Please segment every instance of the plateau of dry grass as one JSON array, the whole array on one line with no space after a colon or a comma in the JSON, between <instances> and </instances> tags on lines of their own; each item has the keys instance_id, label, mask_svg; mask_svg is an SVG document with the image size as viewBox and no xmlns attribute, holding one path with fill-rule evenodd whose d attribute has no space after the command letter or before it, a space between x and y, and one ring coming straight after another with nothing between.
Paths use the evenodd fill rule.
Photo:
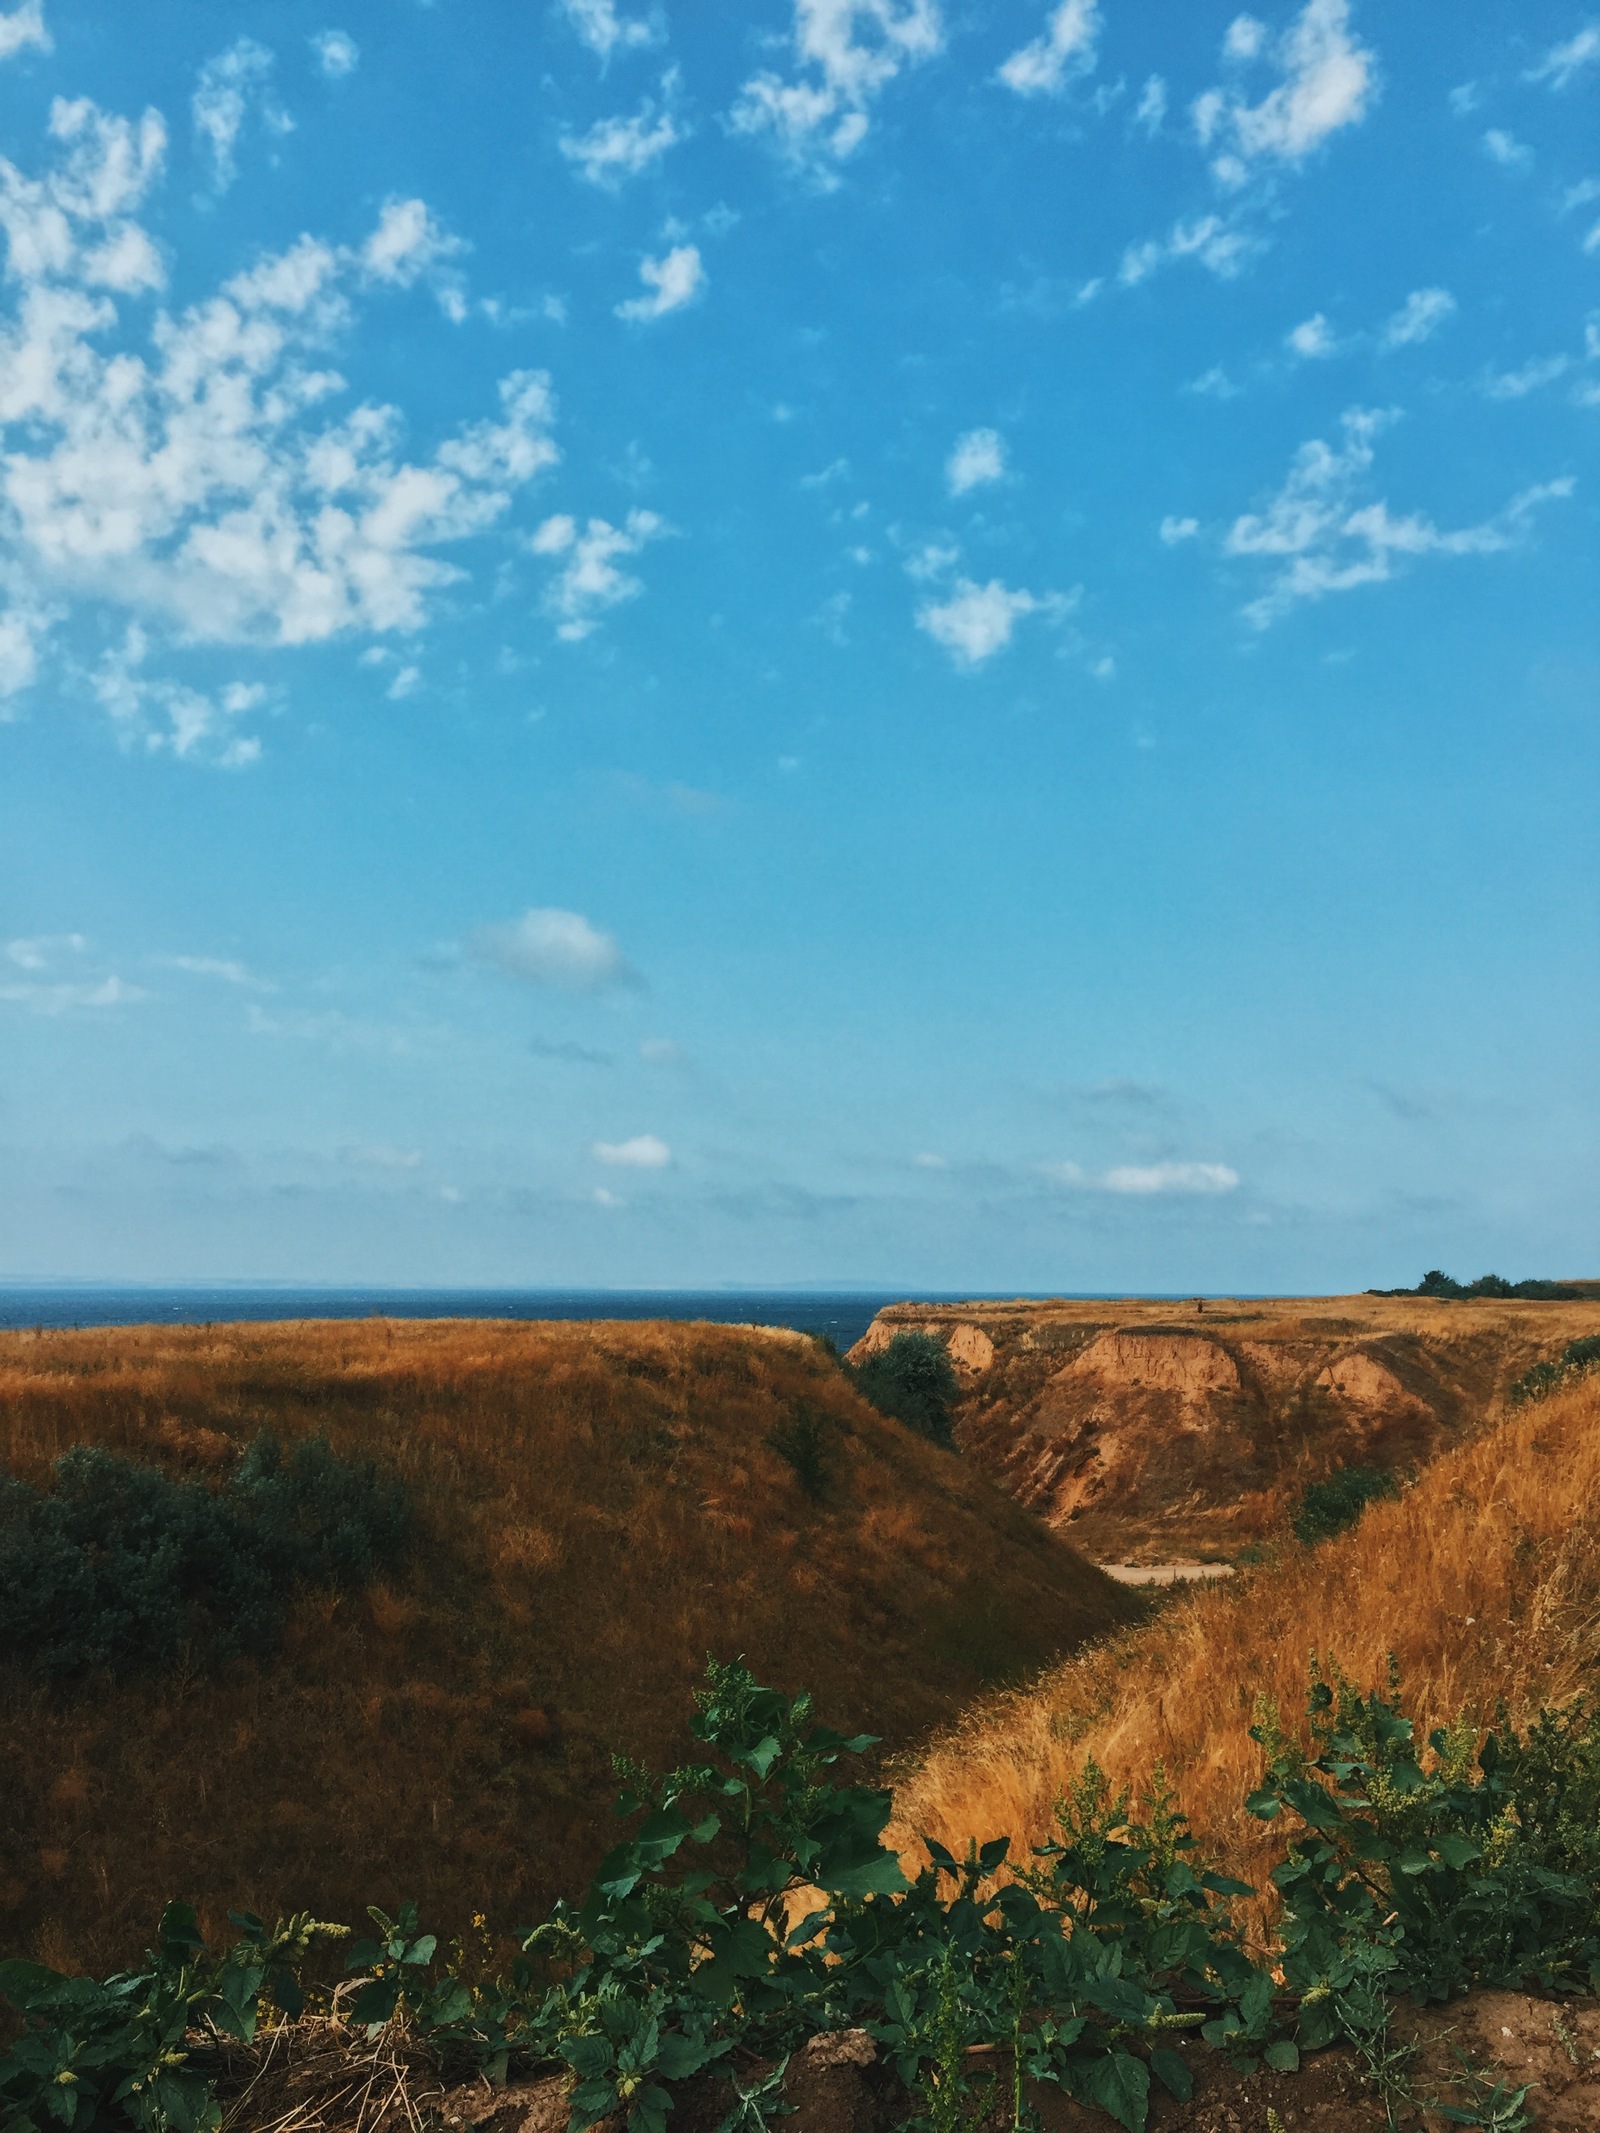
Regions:
<instances>
[{"instance_id":1,"label":"plateau of dry grass","mask_svg":"<svg viewBox=\"0 0 1600 2133\"><path fill-rule=\"evenodd\" d=\"M686 1754L685 1718L706 1654L740 1656L777 1687L814 1689L822 1714L904 1750L993 1682L1018 1676L1133 1617L1141 1607L965 1464L873 1412L813 1342L791 1334L708 1326L377 1321L0 1335L0 1467L39 1482L61 1451L84 1440L202 1474L260 1431L326 1433L336 1454L372 1458L406 1480L419 1520L410 1569L394 1586L303 1600L279 1658L210 1676L94 1680L72 1694L47 1693L0 1658L0 1942L63 1967L111 1968L142 1945L164 1900L184 1895L215 1933L229 1905L363 1922L363 1906L417 1897L430 1925L449 1935L481 1909L502 1929L536 1918L555 1895L578 1888L611 1838L612 1750L667 1764ZM822 1420L833 1483L814 1504L767 1438L803 1402Z\"/></svg>"},{"instance_id":2,"label":"plateau of dry grass","mask_svg":"<svg viewBox=\"0 0 1600 2133\"><path fill-rule=\"evenodd\" d=\"M1593 1687L1600 1654L1600 1378L1591 1377L1438 1458L1400 1500L1371 1507L1355 1529L1311 1551L1286 1543L1273 1560L1225 1585L1187 1591L1153 1621L1067 1660L1025 1690L985 1699L898 1778L895 1825L909 1851L923 1832L957 1850L1005 1831L1019 1844L1040 1842L1051 1832L1054 1802L1090 1756L1118 1782L1140 1786L1159 1759L1205 1844L1235 1873L1261 1887L1279 1836L1244 1813L1244 1797L1260 1781L1261 1752L1248 1736L1257 1697L1271 1698L1290 1722L1302 1711L1310 1654L1324 1654L1364 1687L1382 1682L1389 1652L1396 1654L1408 1707L1424 1729L1464 1711L1486 1721L1502 1699L1516 1716Z\"/></svg>"}]
</instances>

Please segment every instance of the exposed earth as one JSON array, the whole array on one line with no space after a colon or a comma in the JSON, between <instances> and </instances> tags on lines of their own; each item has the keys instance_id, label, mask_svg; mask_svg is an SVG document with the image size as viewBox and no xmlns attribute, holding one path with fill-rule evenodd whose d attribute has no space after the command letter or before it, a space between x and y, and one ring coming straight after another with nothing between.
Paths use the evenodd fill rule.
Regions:
<instances>
[{"instance_id":1,"label":"exposed earth","mask_svg":"<svg viewBox=\"0 0 1600 2133\"><path fill-rule=\"evenodd\" d=\"M1151 2096L1149 2133L1274 2133L1274 2120L1286 2133L1443 2133L1452 2123L1437 2106L1479 2110L1478 2124L1533 2125L1542 2133L1575 2133L1600 2125L1600 2006L1590 1999L1555 2001L1507 1992L1477 1992L1440 2009L1397 2010L1385 2050L1393 2076L1387 2094L1373 2078L1371 2061L1346 2048L1318 2053L1294 2073L1239 2073L1226 2058L1197 2045L1185 2052L1194 2076L1194 2097L1182 2104L1157 2087ZM305 2133L414 2133L418 2125L441 2125L451 2133L565 2133L569 2109L568 2078L553 2073L495 2090L480 2082L457 2087L442 2081L425 2058L394 2037L372 2048L343 2025L310 2019L275 2032L256 2047L229 2052L234 2064L224 2085L224 2133L288 2126ZM782 2082L781 2122L767 2096L765 2114L789 2133L894 2133L921 2109L860 2029L815 2037L792 2057ZM726 2073L708 2074L678 2087L668 2133L714 2133L737 2100ZM966 2065L972 2087L970 2133L1006 2133L1012 2123L1006 2068L995 2056L975 2051ZM1044 2133L1108 2133L1110 2118L1035 2084L1028 2095ZM753 2061L732 2068L746 2091L765 2069ZM1527 2119L1504 2106L1522 2090ZM1498 2086L1502 2117L1483 2110ZM621 2118L604 2122L603 2133L622 2133Z\"/></svg>"},{"instance_id":2,"label":"exposed earth","mask_svg":"<svg viewBox=\"0 0 1600 2133\"><path fill-rule=\"evenodd\" d=\"M1514 1380L1575 1338L1600 1332L1600 1297L1575 1303L1361 1297L1113 1302L1067 1300L895 1305L881 1312L850 1356L858 1361L907 1329L942 1337L965 1387L955 1426L960 1446L1017 1498L1106 1564L1153 1566L1228 1561L1276 1529L1305 1484L1349 1463L1410 1472L1499 1415Z\"/></svg>"}]
</instances>

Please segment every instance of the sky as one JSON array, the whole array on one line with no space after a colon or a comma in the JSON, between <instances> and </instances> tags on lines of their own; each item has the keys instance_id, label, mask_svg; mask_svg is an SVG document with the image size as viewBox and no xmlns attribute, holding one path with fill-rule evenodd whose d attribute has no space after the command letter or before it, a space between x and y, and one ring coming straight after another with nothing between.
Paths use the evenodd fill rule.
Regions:
<instances>
[{"instance_id":1,"label":"sky","mask_svg":"<svg viewBox=\"0 0 1600 2133\"><path fill-rule=\"evenodd\" d=\"M1600 1274L1599 750L1600 18L1575 0L1135 6L1128 0L207 0L22 0L0 34L0 1277L598 1286L821 1283L939 1291L1343 1291L1423 1273Z\"/></svg>"}]
</instances>

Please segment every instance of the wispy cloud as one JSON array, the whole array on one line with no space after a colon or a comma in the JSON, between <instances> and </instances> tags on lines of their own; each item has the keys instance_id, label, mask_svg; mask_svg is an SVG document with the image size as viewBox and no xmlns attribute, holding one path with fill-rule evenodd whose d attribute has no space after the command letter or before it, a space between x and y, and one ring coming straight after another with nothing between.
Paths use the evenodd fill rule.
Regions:
<instances>
[{"instance_id":1,"label":"wispy cloud","mask_svg":"<svg viewBox=\"0 0 1600 2133\"><path fill-rule=\"evenodd\" d=\"M966 433L958 439L947 460L945 470L947 485L952 496L961 496L978 487L996 483L1004 479L1007 469L1007 453L1005 441L999 432L991 428L980 428Z\"/></svg>"},{"instance_id":2,"label":"wispy cloud","mask_svg":"<svg viewBox=\"0 0 1600 2133\"><path fill-rule=\"evenodd\" d=\"M966 577L958 579L946 600L925 602L916 612L916 623L961 666L975 669L1009 645L1019 621L1035 613L1059 614L1066 604L1060 594L1037 595L1025 589L1011 589L995 578L982 585Z\"/></svg>"},{"instance_id":3,"label":"wispy cloud","mask_svg":"<svg viewBox=\"0 0 1600 2133\"><path fill-rule=\"evenodd\" d=\"M1374 441L1391 418L1380 411L1353 408L1345 413L1338 445L1316 438L1299 447L1283 486L1262 511L1237 517L1225 538L1227 555L1270 560L1269 588L1243 611L1257 627L1264 628L1299 603L1391 579L1404 561L1425 556L1487 555L1514 549L1526 538L1532 515L1542 503L1571 494L1574 484L1566 478L1526 488L1495 516L1470 527L1444 531L1423 514L1392 515L1386 502L1359 503L1375 458Z\"/></svg>"},{"instance_id":4,"label":"wispy cloud","mask_svg":"<svg viewBox=\"0 0 1600 2133\"><path fill-rule=\"evenodd\" d=\"M1198 520L1191 516L1181 517L1169 514L1161 520L1158 530L1160 540L1167 546L1178 545L1197 536L1200 530Z\"/></svg>"},{"instance_id":5,"label":"wispy cloud","mask_svg":"<svg viewBox=\"0 0 1600 2133\"><path fill-rule=\"evenodd\" d=\"M1491 373L1484 379L1482 388L1486 397L1496 400L1520 400L1560 379L1571 367L1571 358L1562 352L1545 358L1531 358L1517 368L1507 372Z\"/></svg>"},{"instance_id":6,"label":"wispy cloud","mask_svg":"<svg viewBox=\"0 0 1600 2133\"><path fill-rule=\"evenodd\" d=\"M1430 287L1412 291L1400 309L1390 317L1382 331L1381 344L1388 348L1416 345L1430 338L1457 309L1456 298L1448 291L1439 287Z\"/></svg>"},{"instance_id":7,"label":"wispy cloud","mask_svg":"<svg viewBox=\"0 0 1600 2133\"><path fill-rule=\"evenodd\" d=\"M620 14L614 0L563 0L567 18L583 43L605 62L618 52L647 48L660 42L665 33L658 16L645 18Z\"/></svg>"},{"instance_id":8,"label":"wispy cloud","mask_svg":"<svg viewBox=\"0 0 1600 2133\"><path fill-rule=\"evenodd\" d=\"M602 1163L610 1166L651 1170L665 1168L671 1163L672 1155L669 1145L655 1134L644 1133L616 1143L597 1141L592 1144L592 1153Z\"/></svg>"},{"instance_id":9,"label":"wispy cloud","mask_svg":"<svg viewBox=\"0 0 1600 2133\"><path fill-rule=\"evenodd\" d=\"M1338 131L1363 120L1377 92L1376 56L1351 34L1349 0L1310 0L1289 28L1275 41L1254 18L1239 17L1225 39L1224 58L1243 67L1262 60L1273 66L1282 78L1255 104L1236 83L1207 91L1193 106L1194 125L1201 145L1215 152L1214 171L1223 184L1241 184L1255 164L1297 164Z\"/></svg>"},{"instance_id":10,"label":"wispy cloud","mask_svg":"<svg viewBox=\"0 0 1600 2133\"><path fill-rule=\"evenodd\" d=\"M735 134L769 137L785 159L826 187L838 183L836 166L857 150L868 133L870 107L905 67L934 57L944 49L944 31L938 0L794 0L793 48L797 71L792 79L764 69L744 83L728 119Z\"/></svg>"},{"instance_id":11,"label":"wispy cloud","mask_svg":"<svg viewBox=\"0 0 1600 2133\"><path fill-rule=\"evenodd\" d=\"M1547 83L1556 91L1564 89L1586 68L1600 63L1600 25L1590 24L1582 28L1570 39L1551 48L1534 67L1527 71L1524 78L1532 83Z\"/></svg>"},{"instance_id":12,"label":"wispy cloud","mask_svg":"<svg viewBox=\"0 0 1600 2133\"><path fill-rule=\"evenodd\" d=\"M1064 0L1050 13L1044 33L1012 54L998 70L998 80L1020 95L1060 95L1073 80L1093 70L1096 63L1097 43L1102 25L1097 0Z\"/></svg>"},{"instance_id":13,"label":"wispy cloud","mask_svg":"<svg viewBox=\"0 0 1600 2133\"><path fill-rule=\"evenodd\" d=\"M1293 354L1303 359L1314 360L1332 356L1338 348L1338 342L1324 314L1318 312L1292 329L1285 337L1285 344Z\"/></svg>"},{"instance_id":14,"label":"wispy cloud","mask_svg":"<svg viewBox=\"0 0 1600 2133\"><path fill-rule=\"evenodd\" d=\"M229 190L237 175L237 147L247 119L253 110L268 133L281 135L293 130L293 120L274 98L270 85L275 63L272 52L249 37L242 37L203 67L190 105L196 139L211 158L213 188L219 195Z\"/></svg>"},{"instance_id":15,"label":"wispy cloud","mask_svg":"<svg viewBox=\"0 0 1600 2133\"><path fill-rule=\"evenodd\" d=\"M1191 258L1224 280L1238 274L1251 254L1260 249L1260 241L1234 219L1213 213L1177 220L1165 237L1144 240L1126 248L1117 270L1117 283L1126 289L1139 285L1163 267Z\"/></svg>"},{"instance_id":16,"label":"wispy cloud","mask_svg":"<svg viewBox=\"0 0 1600 2133\"><path fill-rule=\"evenodd\" d=\"M546 520L533 535L529 545L534 555L561 558L561 566L545 591L544 606L556 619L558 638L575 643L594 633L604 612L639 595L643 582L619 567L619 559L638 554L649 541L667 532L665 522L651 510L631 510L621 527L600 518L591 518L580 528L577 520L563 513Z\"/></svg>"},{"instance_id":17,"label":"wispy cloud","mask_svg":"<svg viewBox=\"0 0 1600 2133\"><path fill-rule=\"evenodd\" d=\"M1121 1165L1108 1170L1100 1182L1105 1191L1124 1195L1221 1194L1234 1191L1240 1183L1238 1172L1221 1163L1167 1161L1146 1165Z\"/></svg>"},{"instance_id":18,"label":"wispy cloud","mask_svg":"<svg viewBox=\"0 0 1600 2133\"><path fill-rule=\"evenodd\" d=\"M673 116L671 103L677 80L675 69L663 79L661 103L647 97L634 115L604 118L580 134L564 133L558 142L562 154L588 183L615 192L629 179L645 172L688 136Z\"/></svg>"},{"instance_id":19,"label":"wispy cloud","mask_svg":"<svg viewBox=\"0 0 1600 2133\"><path fill-rule=\"evenodd\" d=\"M1491 128L1485 132L1482 141L1484 152L1495 162L1508 169L1524 169L1532 166L1534 153L1531 147L1515 138L1509 131L1499 128Z\"/></svg>"},{"instance_id":20,"label":"wispy cloud","mask_svg":"<svg viewBox=\"0 0 1600 2133\"><path fill-rule=\"evenodd\" d=\"M24 4L7 13L0 14L0 62L30 47L48 53L52 48L52 40L43 18L42 0L24 0Z\"/></svg>"},{"instance_id":21,"label":"wispy cloud","mask_svg":"<svg viewBox=\"0 0 1600 2133\"><path fill-rule=\"evenodd\" d=\"M309 40L320 71L329 80L343 79L353 73L359 65L360 52L355 40L341 29L326 29L315 34Z\"/></svg>"},{"instance_id":22,"label":"wispy cloud","mask_svg":"<svg viewBox=\"0 0 1600 2133\"><path fill-rule=\"evenodd\" d=\"M260 993L272 993L278 989L274 984L257 976L237 959L179 954L154 956L150 959L154 966Z\"/></svg>"},{"instance_id":23,"label":"wispy cloud","mask_svg":"<svg viewBox=\"0 0 1600 2133\"><path fill-rule=\"evenodd\" d=\"M638 269L649 294L619 303L615 308L616 317L635 323L651 323L692 303L702 295L708 280L698 247L690 244L676 246L660 259L645 258Z\"/></svg>"},{"instance_id":24,"label":"wispy cloud","mask_svg":"<svg viewBox=\"0 0 1600 2133\"><path fill-rule=\"evenodd\" d=\"M533 907L510 923L483 927L471 936L468 946L475 957L524 982L582 993L639 983L613 935L601 929L580 913L553 907Z\"/></svg>"}]
</instances>

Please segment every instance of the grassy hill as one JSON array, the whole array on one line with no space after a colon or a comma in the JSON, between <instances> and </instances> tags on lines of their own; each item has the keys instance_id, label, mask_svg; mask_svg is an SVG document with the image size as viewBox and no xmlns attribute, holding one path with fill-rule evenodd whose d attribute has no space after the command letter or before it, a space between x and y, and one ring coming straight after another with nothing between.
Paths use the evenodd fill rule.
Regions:
<instances>
[{"instance_id":1,"label":"grassy hill","mask_svg":"<svg viewBox=\"0 0 1600 2133\"><path fill-rule=\"evenodd\" d=\"M1287 1727L1299 1727L1311 1652L1337 1663L1361 1688L1381 1684L1392 1652L1420 1735L1459 1716L1487 1723L1502 1699L1520 1723L1540 1706L1593 1691L1600 1654L1600 1377L1592 1374L1437 1458L1397 1501L1374 1504L1352 1530L1309 1551L1286 1542L1261 1569L1177 1600L1153 1622L1062 1664L1029 1688L982 1702L902 1776L895 1795L899 1829L930 1834L957 1852L1000 1831L1035 1844L1051 1833L1055 1804L1091 1756L1118 1784L1142 1785L1158 1759L1206 1844L1242 1879L1261 1887L1276 1839L1273 1827L1247 1815L1243 1800L1260 1779L1262 1753L1248 1736L1259 1698L1276 1705Z\"/></svg>"},{"instance_id":2,"label":"grassy hill","mask_svg":"<svg viewBox=\"0 0 1600 2133\"><path fill-rule=\"evenodd\" d=\"M165 1898L187 1895L215 1931L229 1905L359 1920L365 1903L419 1898L428 1923L449 1935L482 1909L500 1929L530 1920L587 1876L610 1837L613 1750L665 1764L688 1751L684 1722L707 1653L744 1657L765 1682L815 1691L820 1714L904 1750L993 1683L1015 1678L1132 1618L1137 1605L973 1469L873 1412L814 1343L795 1335L714 1326L373 1322L0 1335L0 1468L38 1485L69 1446L94 1443L193 1477L217 1476L256 1433L326 1434L335 1455L371 1459L406 1483L417 1522L407 1570L363 1593L303 1597L277 1659L49 1688L0 1660L0 1944L63 1966L111 1966L141 1944ZM824 1474L816 1500L769 1438L808 1417Z\"/></svg>"}]
</instances>

